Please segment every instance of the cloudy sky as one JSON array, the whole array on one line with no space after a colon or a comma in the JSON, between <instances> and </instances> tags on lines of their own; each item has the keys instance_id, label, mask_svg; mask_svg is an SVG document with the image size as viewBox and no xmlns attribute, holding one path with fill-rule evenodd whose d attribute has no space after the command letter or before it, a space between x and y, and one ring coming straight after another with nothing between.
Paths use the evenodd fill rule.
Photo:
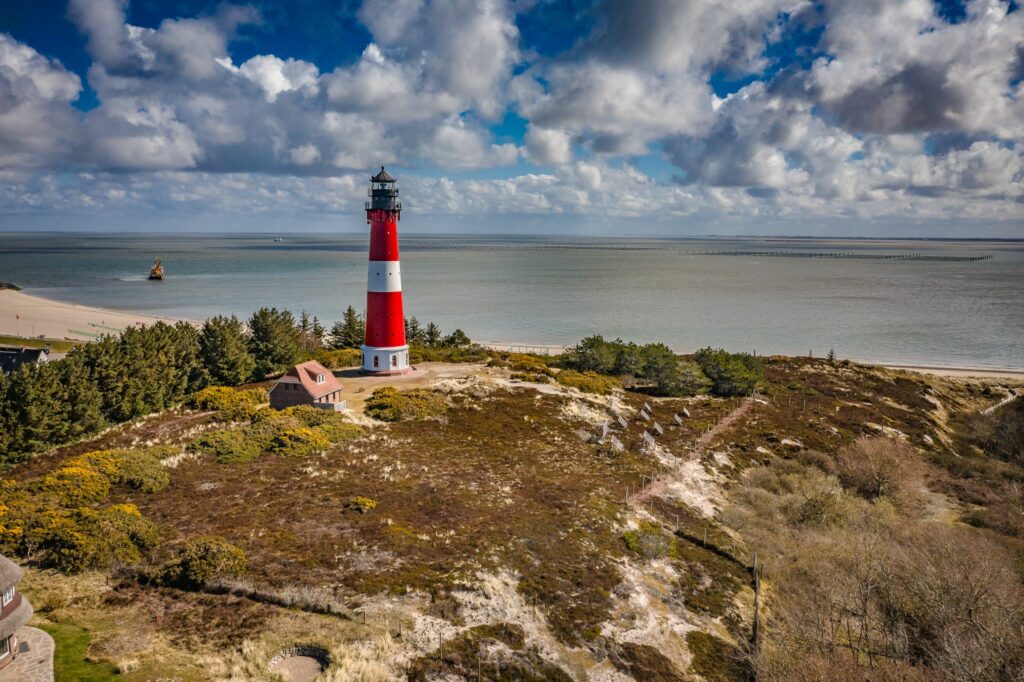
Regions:
<instances>
[{"instance_id":1,"label":"cloudy sky","mask_svg":"<svg viewBox=\"0 0 1024 682\"><path fill-rule=\"evenodd\" d=\"M1024 11L1006 0L745 0L738 2L671 0L261 0L244 4L181 0L34 0L0 5L0 229L234 230L357 231L369 173L383 163L401 180L404 228L426 232L469 231L643 235L782 234L1024 237Z\"/></svg>"}]
</instances>

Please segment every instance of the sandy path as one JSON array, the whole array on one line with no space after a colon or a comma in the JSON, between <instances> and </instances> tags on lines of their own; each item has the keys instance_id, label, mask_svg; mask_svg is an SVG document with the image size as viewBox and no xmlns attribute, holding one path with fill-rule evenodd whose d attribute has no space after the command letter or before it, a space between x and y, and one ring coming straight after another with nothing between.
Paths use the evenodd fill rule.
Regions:
<instances>
[{"instance_id":1,"label":"sandy path","mask_svg":"<svg viewBox=\"0 0 1024 682\"><path fill-rule=\"evenodd\" d=\"M63 340L93 340L104 334L115 334L129 327L147 325L160 321L173 323L177 320L128 312L118 311L60 302L29 295L16 290L0 290L0 334L5 335Z\"/></svg>"},{"instance_id":2,"label":"sandy path","mask_svg":"<svg viewBox=\"0 0 1024 682\"><path fill-rule=\"evenodd\" d=\"M699 459L711 442L743 416L754 405L754 400L747 398L742 403L716 423L710 430L702 434L695 442L690 450L691 459ZM654 479L627 499L632 504L640 504L653 497L664 496L672 485L680 482L679 478L686 475L685 460L668 472Z\"/></svg>"},{"instance_id":3,"label":"sandy path","mask_svg":"<svg viewBox=\"0 0 1024 682\"><path fill-rule=\"evenodd\" d=\"M997 403L986 408L981 411L981 415L987 415L994 412L1003 406L1015 400L1020 394L1020 392L1015 390L1009 390L1007 396L1002 400Z\"/></svg>"}]
</instances>

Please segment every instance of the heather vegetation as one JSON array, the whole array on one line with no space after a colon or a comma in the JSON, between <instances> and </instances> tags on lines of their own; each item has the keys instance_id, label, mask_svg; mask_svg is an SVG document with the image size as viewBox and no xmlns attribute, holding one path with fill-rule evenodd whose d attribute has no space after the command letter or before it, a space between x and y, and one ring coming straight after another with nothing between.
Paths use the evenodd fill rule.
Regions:
<instances>
[{"instance_id":1,"label":"heather vegetation","mask_svg":"<svg viewBox=\"0 0 1024 682\"><path fill-rule=\"evenodd\" d=\"M1007 395L1003 390L824 359L762 358L705 348L688 359L657 343L644 346L591 337L560 357L487 351L433 328L436 345L413 346L422 357L482 361L490 366L448 366L443 380L373 390L360 427L340 413L309 407L270 410L264 386L233 385L273 360L242 325L223 318L197 331L165 326L154 336L168 356L160 395L139 395L127 380L121 396L95 392L96 429L149 404L161 413L104 431L12 465L0 486L0 550L30 567L26 590L47 623L86 625L94 636L89 655L146 679L157 673L187 679L269 678L265 662L284 647L313 641L336 657L330 673L341 679L444 678L573 679L621 674L637 679L782 680L854 679L1017 680L1024 670L1024 474L1020 443L1024 414L1021 398L984 412ZM316 320L265 310L263 339L294 335L297 357L332 358L334 367L359 362L358 349L325 347L331 337ZM757 554L761 589L755 639L753 555ZM623 447L617 451L595 442L606 423ZM2 385L24 393L30 386L18 372ZM133 354L143 350L142 336L122 343ZM233 350L234 360L209 351L219 343ZM95 371L81 358L73 371ZM650 448L642 434L658 433Z\"/></svg>"}]
</instances>

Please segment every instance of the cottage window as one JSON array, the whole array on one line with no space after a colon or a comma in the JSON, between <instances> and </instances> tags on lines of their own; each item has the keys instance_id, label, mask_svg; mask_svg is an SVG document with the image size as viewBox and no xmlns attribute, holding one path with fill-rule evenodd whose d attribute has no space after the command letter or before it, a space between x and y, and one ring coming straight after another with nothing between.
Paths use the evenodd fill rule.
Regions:
<instances>
[{"instance_id":1,"label":"cottage window","mask_svg":"<svg viewBox=\"0 0 1024 682\"><path fill-rule=\"evenodd\" d=\"M321 373L317 375L317 383L320 384L324 383L325 379L325 375Z\"/></svg>"},{"instance_id":2,"label":"cottage window","mask_svg":"<svg viewBox=\"0 0 1024 682\"><path fill-rule=\"evenodd\" d=\"M15 591L16 590L12 587L3 593L2 601L2 605L6 606L13 601Z\"/></svg>"},{"instance_id":3,"label":"cottage window","mask_svg":"<svg viewBox=\"0 0 1024 682\"><path fill-rule=\"evenodd\" d=\"M6 658L10 653L9 638L0 639L0 659Z\"/></svg>"}]
</instances>

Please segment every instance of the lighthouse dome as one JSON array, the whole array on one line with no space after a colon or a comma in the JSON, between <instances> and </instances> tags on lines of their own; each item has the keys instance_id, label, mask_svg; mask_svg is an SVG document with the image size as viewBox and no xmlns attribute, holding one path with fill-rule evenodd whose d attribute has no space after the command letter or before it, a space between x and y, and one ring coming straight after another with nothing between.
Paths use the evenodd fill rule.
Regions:
<instances>
[{"instance_id":1,"label":"lighthouse dome","mask_svg":"<svg viewBox=\"0 0 1024 682\"><path fill-rule=\"evenodd\" d=\"M385 170L384 166L381 166L380 172L375 175L371 177L371 182L376 183L391 183L396 182L396 179L392 176Z\"/></svg>"}]
</instances>

